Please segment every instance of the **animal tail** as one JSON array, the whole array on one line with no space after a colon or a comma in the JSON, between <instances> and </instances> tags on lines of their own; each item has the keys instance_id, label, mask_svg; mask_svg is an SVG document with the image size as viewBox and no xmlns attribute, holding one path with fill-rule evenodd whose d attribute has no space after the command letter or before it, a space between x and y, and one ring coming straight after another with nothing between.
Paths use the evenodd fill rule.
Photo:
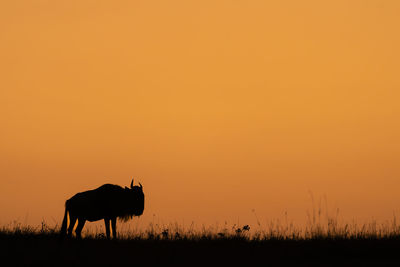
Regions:
<instances>
[{"instance_id":1,"label":"animal tail","mask_svg":"<svg viewBox=\"0 0 400 267\"><path fill-rule=\"evenodd\" d=\"M68 213L69 210L68 199L65 204L65 212L60 232L60 236L63 237L66 235L67 231L67 227Z\"/></svg>"}]
</instances>

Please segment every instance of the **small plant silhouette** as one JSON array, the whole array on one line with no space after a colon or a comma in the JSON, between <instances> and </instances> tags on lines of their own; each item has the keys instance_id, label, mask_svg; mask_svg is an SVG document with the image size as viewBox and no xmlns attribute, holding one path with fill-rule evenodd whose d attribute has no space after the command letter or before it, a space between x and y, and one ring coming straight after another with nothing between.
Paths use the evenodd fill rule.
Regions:
<instances>
[{"instance_id":1,"label":"small plant silhouette","mask_svg":"<svg viewBox=\"0 0 400 267\"><path fill-rule=\"evenodd\" d=\"M165 239L168 239L169 235L169 230L168 229L164 229L161 234L163 235L161 236Z\"/></svg>"}]
</instances>

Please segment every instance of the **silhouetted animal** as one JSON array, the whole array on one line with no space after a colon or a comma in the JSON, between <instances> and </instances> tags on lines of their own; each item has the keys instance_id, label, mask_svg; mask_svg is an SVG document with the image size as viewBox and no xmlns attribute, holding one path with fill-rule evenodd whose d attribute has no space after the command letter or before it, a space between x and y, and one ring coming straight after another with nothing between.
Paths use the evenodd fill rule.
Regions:
<instances>
[{"instance_id":1,"label":"silhouetted animal","mask_svg":"<svg viewBox=\"0 0 400 267\"><path fill-rule=\"evenodd\" d=\"M106 233L108 240L110 237L110 222L111 220L113 234L113 238L116 238L116 221L117 217L125 221L133 217L142 215L144 208L144 199L143 186L139 183L140 186L133 186L133 178L129 189L128 187L123 188L117 185L109 184L105 184L96 189L78 193L66 201L65 206L65 213L61 229L61 235L63 238L66 234L70 238L77 219L78 221L78 225L75 231L78 238L80 238L82 230L86 221L90 221L90 222L104 219L105 223ZM67 217L69 213L70 222L67 234Z\"/></svg>"}]
</instances>

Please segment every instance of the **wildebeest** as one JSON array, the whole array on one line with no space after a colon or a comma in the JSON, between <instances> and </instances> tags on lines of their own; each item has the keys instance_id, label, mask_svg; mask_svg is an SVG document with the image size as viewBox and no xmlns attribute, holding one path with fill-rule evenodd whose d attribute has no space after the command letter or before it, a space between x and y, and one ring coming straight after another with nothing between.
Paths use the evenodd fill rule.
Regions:
<instances>
[{"instance_id":1,"label":"wildebeest","mask_svg":"<svg viewBox=\"0 0 400 267\"><path fill-rule=\"evenodd\" d=\"M118 218L125 221L133 217L142 215L144 208L144 199L143 186L139 183L140 186L133 186L133 178L129 187L122 188L121 186L110 184L105 184L96 189L78 193L66 201L64 218L62 223L61 232L61 237L67 236L71 238L74 225L78 219L78 225L75 231L78 238L81 238L81 233L86 221L90 221L90 222L104 219L107 238L110 239L110 220L112 226L113 238L116 238L116 219ZM67 219L69 213L70 222L67 233Z\"/></svg>"}]
</instances>

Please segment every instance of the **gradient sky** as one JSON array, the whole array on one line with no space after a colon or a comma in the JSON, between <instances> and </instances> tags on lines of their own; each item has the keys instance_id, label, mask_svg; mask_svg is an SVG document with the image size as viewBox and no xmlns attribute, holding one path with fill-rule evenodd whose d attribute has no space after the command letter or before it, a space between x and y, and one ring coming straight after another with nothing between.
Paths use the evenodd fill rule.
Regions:
<instances>
[{"instance_id":1,"label":"gradient sky","mask_svg":"<svg viewBox=\"0 0 400 267\"><path fill-rule=\"evenodd\" d=\"M388 219L395 213L400 214L400 0L342 0L278 0L221 0L63 1L6 1L0 3L0 225L17 219L23 223L37 224L43 219L50 223L60 223L64 212L64 201L75 193L97 187L105 183L128 185L132 176L143 184L147 199L143 222L151 221L154 215L164 222L192 222L210 224L227 222L254 223L253 209L261 221L280 217L287 211L289 217L296 221L306 220L306 210L311 208L310 190L316 199L326 195L330 209L339 208L344 220L369 218Z\"/></svg>"}]
</instances>

